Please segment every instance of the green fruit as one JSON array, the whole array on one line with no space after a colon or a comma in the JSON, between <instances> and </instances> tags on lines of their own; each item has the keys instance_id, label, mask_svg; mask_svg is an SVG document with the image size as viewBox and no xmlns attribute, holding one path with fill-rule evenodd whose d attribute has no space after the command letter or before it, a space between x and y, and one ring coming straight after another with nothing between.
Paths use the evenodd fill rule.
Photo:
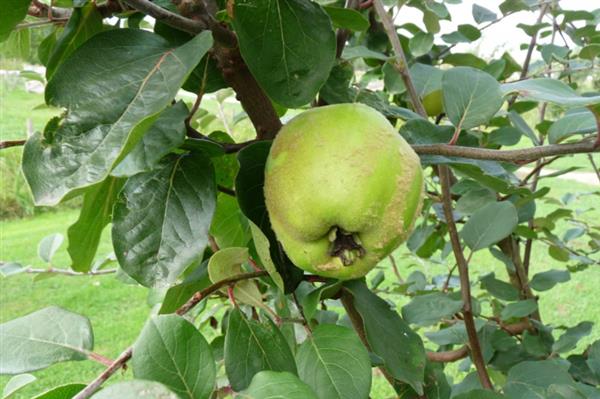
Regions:
<instances>
[{"instance_id":1,"label":"green fruit","mask_svg":"<svg viewBox=\"0 0 600 399\"><path fill-rule=\"evenodd\" d=\"M305 270L322 276L343 279L353 279L363 276L407 238L420 209L423 191L423 179L419 158L383 115L363 104L339 104L311 109L295 117L281 129L272 145L266 166L264 187L267 207L273 228L285 251L294 264Z\"/></svg>"},{"instance_id":2,"label":"green fruit","mask_svg":"<svg viewBox=\"0 0 600 399\"><path fill-rule=\"evenodd\" d=\"M426 95L423 99L423 105L425 109L428 116L436 116L444 112L443 105L443 98L441 90L436 90Z\"/></svg>"}]
</instances>

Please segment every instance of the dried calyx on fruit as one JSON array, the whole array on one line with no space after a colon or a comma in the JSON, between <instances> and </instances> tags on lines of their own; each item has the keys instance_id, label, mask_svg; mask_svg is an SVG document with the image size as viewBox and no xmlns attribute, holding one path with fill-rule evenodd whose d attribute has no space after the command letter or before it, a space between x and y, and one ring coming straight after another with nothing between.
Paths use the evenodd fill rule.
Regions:
<instances>
[{"instance_id":1,"label":"dried calyx on fruit","mask_svg":"<svg viewBox=\"0 0 600 399\"><path fill-rule=\"evenodd\" d=\"M423 178L419 158L384 116L368 106L357 104L340 104L311 109L295 117L282 128L272 145L265 171L265 197L271 223L279 241L294 264L307 271L323 276L341 279L351 279L363 276L406 239L420 210L423 193Z\"/></svg>"}]
</instances>

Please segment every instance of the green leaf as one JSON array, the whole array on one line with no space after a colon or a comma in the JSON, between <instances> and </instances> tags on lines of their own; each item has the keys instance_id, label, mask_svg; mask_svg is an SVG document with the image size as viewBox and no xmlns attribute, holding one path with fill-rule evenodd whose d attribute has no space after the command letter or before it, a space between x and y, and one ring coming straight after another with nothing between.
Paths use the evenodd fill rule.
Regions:
<instances>
[{"instance_id":1,"label":"green leaf","mask_svg":"<svg viewBox=\"0 0 600 399\"><path fill-rule=\"evenodd\" d=\"M324 10L317 4L307 0L244 0L235 2L233 25L237 34L241 53L252 74L270 97L277 103L290 108L301 106L311 102L327 79L335 61L336 41L330 18Z\"/></svg>"},{"instance_id":2,"label":"green leaf","mask_svg":"<svg viewBox=\"0 0 600 399\"><path fill-rule=\"evenodd\" d=\"M583 321L574 327L568 328L552 346L552 351L555 353L563 353L568 352L576 348L578 342L583 338L587 336L591 333L592 329L594 323L587 321Z\"/></svg>"},{"instance_id":3,"label":"green leaf","mask_svg":"<svg viewBox=\"0 0 600 399\"><path fill-rule=\"evenodd\" d=\"M410 302L402 307L402 316L408 323L415 324L419 326L429 326L437 323L443 318L450 317L461 310L463 305L462 301L452 299L449 295L438 292L427 294L414 297Z\"/></svg>"},{"instance_id":4,"label":"green leaf","mask_svg":"<svg viewBox=\"0 0 600 399\"><path fill-rule=\"evenodd\" d=\"M4 277L8 277L14 275L24 272L26 270L23 266L22 264L15 262L7 262L9 263L0 262L0 276Z\"/></svg>"},{"instance_id":5,"label":"green leaf","mask_svg":"<svg viewBox=\"0 0 600 399\"><path fill-rule=\"evenodd\" d=\"M480 389L475 389L459 395L452 397L455 399L504 399L507 397L500 394L492 391Z\"/></svg>"},{"instance_id":6,"label":"green leaf","mask_svg":"<svg viewBox=\"0 0 600 399\"><path fill-rule=\"evenodd\" d=\"M409 72L416 90L420 97L424 97L429 94L436 91L441 90L442 84L442 78L445 73L441 69L424 64L416 63L410 67Z\"/></svg>"},{"instance_id":7,"label":"green leaf","mask_svg":"<svg viewBox=\"0 0 600 399\"><path fill-rule=\"evenodd\" d=\"M243 273L241 265L248 261L249 255L248 247L231 247L222 249L213 254L210 259L208 265L208 271L211 281L214 283ZM234 296L236 300L253 306L263 307L262 297L255 281L249 280L242 280L235 284L233 291ZM221 291L227 293L226 288L222 288Z\"/></svg>"},{"instance_id":8,"label":"green leaf","mask_svg":"<svg viewBox=\"0 0 600 399\"><path fill-rule=\"evenodd\" d=\"M26 16L31 0L4 0L2 8L2 12L0 15L0 43L7 39L17 24L23 20Z\"/></svg>"},{"instance_id":9,"label":"green leaf","mask_svg":"<svg viewBox=\"0 0 600 399\"><path fill-rule=\"evenodd\" d=\"M549 386L553 384L573 385L574 383L567 370L569 365L562 364L554 360L544 360L542 361L526 361L519 363L510 369L508 373L506 385L504 387L504 391L507 397L511 399L521 399L546 398L546 392Z\"/></svg>"},{"instance_id":10,"label":"green leaf","mask_svg":"<svg viewBox=\"0 0 600 399\"><path fill-rule=\"evenodd\" d=\"M534 275L530 282L529 286L533 289L537 291L544 291L549 290L559 283L566 282L570 280L570 273L565 270L550 270L541 272Z\"/></svg>"},{"instance_id":11,"label":"green leaf","mask_svg":"<svg viewBox=\"0 0 600 399\"><path fill-rule=\"evenodd\" d=\"M426 54L430 51L433 45L434 38L432 33L418 32L409 42L409 48L411 53L416 57Z\"/></svg>"},{"instance_id":12,"label":"green leaf","mask_svg":"<svg viewBox=\"0 0 600 399\"><path fill-rule=\"evenodd\" d=\"M6 384L3 390L2 395L2 399L7 399L19 390L23 388L27 385L35 381L36 377L31 374L19 374L12 377Z\"/></svg>"},{"instance_id":13,"label":"green leaf","mask_svg":"<svg viewBox=\"0 0 600 399\"><path fill-rule=\"evenodd\" d=\"M154 120L157 114L169 104L192 69L212 45L211 33L205 32L178 48L172 48L168 42L157 35L142 30L128 29L117 29L97 34L76 50L56 71L46 89L46 102L51 105L68 109L65 119L56 131L43 134L37 133L28 140L23 153L23 170L37 205L55 205L67 196L74 196L83 189L104 180L112 169L137 142Z\"/></svg>"},{"instance_id":14,"label":"green leaf","mask_svg":"<svg viewBox=\"0 0 600 399\"><path fill-rule=\"evenodd\" d=\"M152 317L146 324L133 347L132 364L134 376L140 379L146 379L162 383L181 398L198 399L205 399L210 397L215 386L216 378L216 366L209 344L192 323L177 315L162 315Z\"/></svg>"},{"instance_id":15,"label":"green leaf","mask_svg":"<svg viewBox=\"0 0 600 399\"><path fill-rule=\"evenodd\" d=\"M539 101L551 102L563 107L580 107L594 105L600 103L600 95L592 96L581 96L566 84L558 80L547 78L540 78L536 79L529 79L511 83L506 83L501 86L502 92L506 95L513 93L517 93L524 98Z\"/></svg>"},{"instance_id":16,"label":"green leaf","mask_svg":"<svg viewBox=\"0 0 600 399\"><path fill-rule=\"evenodd\" d=\"M498 129L491 132L488 137L488 143L490 144L504 146L512 146L517 144L520 140L522 136L522 132L518 129L510 126L503 126Z\"/></svg>"},{"instance_id":17,"label":"green leaf","mask_svg":"<svg viewBox=\"0 0 600 399\"><path fill-rule=\"evenodd\" d=\"M249 222L255 247L261 261L264 267L268 272L271 278L283 293L285 290L285 286L283 280L271 258L270 248L271 244L265 234L251 221Z\"/></svg>"},{"instance_id":18,"label":"green leaf","mask_svg":"<svg viewBox=\"0 0 600 399\"><path fill-rule=\"evenodd\" d=\"M354 31L364 31L368 29L370 24L367 18L365 17L359 12L353 9L340 7L328 6L323 7L331 19L334 28L348 29Z\"/></svg>"},{"instance_id":19,"label":"green leaf","mask_svg":"<svg viewBox=\"0 0 600 399\"><path fill-rule=\"evenodd\" d=\"M482 59L470 53L451 53L444 58L444 62L448 64L456 66L471 67L483 70L487 67L487 63Z\"/></svg>"},{"instance_id":20,"label":"green leaf","mask_svg":"<svg viewBox=\"0 0 600 399\"><path fill-rule=\"evenodd\" d=\"M205 261L190 273L181 283L169 288L165 295L160 309L158 314L166 314L175 312L178 308L189 300L193 294L206 288L212 283L208 275L208 261Z\"/></svg>"},{"instance_id":21,"label":"green leaf","mask_svg":"<svg viewBox=\"0 0 600 399\"><path fill-rule=\"evenodd\" d=\"M498 242L512 233L518 223L518 215L515 206L508 201L490 203L472 214L460 233L460 235L472 251L476 251L487 247Z\"/></svg>"},{"instance_id":22,"label":"green leaf","mask_svg":"<svg viewBox=\"0 0 600 399\"><path fill-rule=\"evenodd\" d=\"M74 8L68 22L56 42L49 57L46 67L46 78L50 80L57 68L79 47L93 36L103 30L102 16L98 10L95 3L90 3L82 7Z\"/></svg>"},{"instance_id":23,"label":"green leaf","mask_svg":"<svg viewBox=\"0 0 600 399\"><path fill-rule=\"evenodd\" d=\"M269 319L267 323L260 323L246 318L236 307L231 313L229 318L224 350L225 364L225 369L232 387L236 392L247 388L256 374L262 370L283 371L297 374L296 364L290 348L281 332Z\"/></svg>"},{"instance_id":24,"label":"green leaf","mask_svg":"<svg viewBox=\"0 0 600 399\"><path fill-rule=\"evenodd\" d=\"M254 399L273 399L277 398L294 399L318 399L313 390L305 383L293 374L287 372L261 371L254 376L251 383L246 390L242 392L243 398Z\"/></svg>"},{"instance_id":25,"label":"green leaf","mask_svg":"<svg viewBox=\"0 0 600 399\"><path fill-rule=\"evenodd\" d=\"M185 120L188 116L189 112L186 105L182 100L172 106L167 108L159 114L156 120L148 129L142 138L119 164L114 169L111 174L120 177L132 176L141 172L148 172L155 168L159 161L163 157L179 146L184 143L186 129L185 124Z\"/></svg>"},{"instance_id":26,"label":"green leaf","mask_svg":"<svg viewBox=\"0 0 600 399\"><path fill-rule=\"evenodd\" d=\"M175 281L188 266L200 258L208 242L208 231L215 208L216 192L213 169L210 161L201 152L187 155L172 155L166 158L152 171L138 174L128 179L114 207L112 238L116 256L123 270L142 285L149 286L165 286Z\"/></svg>"},{"instance_id":27,"label":"green leaf","mask_svg":"<svg viewBox=\"0 0 600 399\"><path fill-rule=\"evenodd\" d=\"M380 52L374 51L364 46L351 46L345 47L342 54L342 58L345 60L351 60L356 58L375 59L383 61L387 61L390 57Z\"/></svg>"},{"instance_id":28,"label":"green leaf","mask_svg":"<svg viewBox=\"0 0 600 399\"><path fill-rule=\"evenodd\" d=\"M502 320L508 320L512 318L520 318L525 317L531 314L537 310L538 306L536 300L532 299L528 299L508 304L502 311L500 316Z\"/></svg>"},{"instance_id":29,"label":"green leaf","mask_svg":"<svg viewBox=\"0 0 600 399\"><path fill-rule=\"evenodd\" d=\"M555 144L572 135L577 134L593 133L596 132L596 120L593 113L589 110L585 108L576 108L566 112L562 118L554 122L550 127L548 131L548 139L551 144Z\"/></svg>"},{"instance_id":30,"label":"green leaf","mask_svg":"<svg viewBox=\"0 0 600 399\"><path fill-rule=\"evenodd\" d=\"M421 339L387 302L369 290L364 282L358 281L345 282L345 287L352 293L354 304L362 319L371 350L378 356L384 360L386 370L395 378L409 384L416 391L422 394L426 359L425 350Z\"/></svg>"},{"instance_id":31,"label":"green leaf","mask_svg":"<svg viewBox=\"0 0 600 399\"><path fill-rule=\"evenodd\" d=\"M85 384L77 383L71 383L55 387L36 396L31 399L70 399L76 396L79 392L83 390L86 386ZM95 399L99 396L94 396Z\"/></svg>"},{"instance_id":32,"label":"green leaf","mask_svg":"<svg viewBox=\"0 0 600 399\"><path fill-rule=\"evenodd\" d=\"M551 44L542 47L541 54L545 62L549 65L555 61L564 62L568 62L566 59L570 51L569 47L558 46Z\"/></svg>"},{"instance_id":33,"label":"green leaf","mask_svg":"<svg viewBox=\"0 0 600 399\"><path fill-rule=\"evenodd\" d=\"M343 326L320 324L298 349L297 355L298 373L302 381L306 382L317 393L317 397L321 399L351 399L368 397L371 387L371 364L368 352L354 331Z\"/></svg>"},{"instance_id":34,"label":"green leaf","mask_svg":"<svg viewBox=\"0 0 600 399\"><path fill-rule=\"evenodd\" d=\"M476 69L468 67L456 67L445 72L442 81L442 88L444 103L444 108L452 124L459 129L469 129L485 123L495 115L502 105L503 101L502 94L499 84L491 75Z\"/></svg>"},{"instance_id":35,"label":"green leaf","mask_svg":"<svg viewBox=\"0 0 600 399\"><path fill-rule=\"evenodd\" d=\"M236 198L220 192L217 199L217 206L210 229L210 233L214 238L219 248L236 247L241 247L246 246L252 237L251 232L250 223L241 211L238 205Z\"/></svg>"},{"instance_id":36,"label":"green leaf","mask_svg":"<svg viewBox=\"0 0 600 399\"><path fill-rule=\"evenodd\" d=\"M263 141L249 145L238 153L238 160L240 164L240 169L235 182L236 194L240 208L245 215L262 231L269 241L269 250L271 259L284 282L286 293L293 292L302 279L303 272L292 263L283 250L272 229L266 207L263 189L264 183L264 170L271 143Z\"/></svg>"},{"instance_id":37,"label":"green leaf","mask_svg":"<svg viewBox=\"0 0 600 399\"><path fill-rule=\"evenodd\" d=\"M460 321L452 325L452 326L435 331L429 332L425 332L425 335L429 340L438 345L451 345L464 344L468 342L468 337L464 322ZM486 324L484 320L476 319L475 321L476 331L479 332L484 326Z\"/></svg>"},{"instance_id":38,"label":"green leaf","mask_svg":"<svg viewBox=\"0 0 600 399\"><path fill-rule=\"evenodd\" d=\"M62 244L64 239L63 235L59 233L55 233L47 236L43 238L40 242L38 246L38 255L41 259L47 263L51 263L53 257Z\"/></svg>"},{"instance_id":39,"label":"green leaf","mask_svg":"<svg viewBox=\"0 0 600 399\"><path fill-rule=\"evenodd\" d=\"M515 301L519 299L519 292L513 285L501 280L496 279L493 273L481 278L482 288L486 290L493 296L499 299L510 301Z\"/></svg>"},{"instance_id":40,"label":"green leaf","mask_svg":"<svg viewBox=\"0 0 600 399\"><path fill-rule=\"evenodd\" d=\"M51 306L14 320L0 324L0 340L2 344L0 362L0 374L15 374L39 370L58 362L73 360L85 360L89 351L93 348L93 335L89 320L85 317L54 306Z\"/></svg>"},{"instance_id":41,"label":"green leaf","mask_svg":"<svg viewBox=\"0 0 600 399\"><path fill-rule=\"evenodd\" d=\"M457 211L464 215L472 215L472 214L486 205L493 202L496 202L496 194L492 191L488 189L484 188L478 188L467 191L464 195L462 195L459 199L456 204L456 211Z\"/></svg>"},{"instance_id":42,"label":"green leaf","mask_svg":"<svg viewBox=\"0 0 600 399\"><path fill-rule=\"evenodd\" d=\"M83 202L78 220L68 228L68 245L67 250L72 262L71 268L76 271L81 272L87 272L91 269L100 241L102 233L106 225L111 222L112 216L113 206L122 187L125 182L124 179L118 179L113 177L109 177L100 184L89 189L85 194L83 198Z\"/></svg>"},{"instance_id":43,"label":"green leaf","mask_svg":"<svg viewBox=\"0 0 600 399\"><path fill-rule=\"evenodd\" d=\"M179 399L180 397L158 382L138 380L132 380L115 383L103 389L91 397L94 399L113 399L117 398L122 399Z\"/></svg>"},{"instance_id":44,"label":"green leaf","mask_svg":"<svg viewBox=\"0 0 600 399\"><path fill-rule=\"evenodd\" d=\"M493 12L488 9L477 4L473 4L472 9L472 14L475 21L479 24L486 22L491 22L497 20L497 15Z\"/></svg>"},{"instance_id":45,"label":"green leaf","mask_svg":"<svg viewBox=\"0 0 600 399\"><path fill-rule=\"evenodd\" d=\"M586 59L592 61L595 60L593 59L600 56L600 44L598 43L593 43L587 45L583 47L579 53L579 57L583 59Z\"/></svg>"}]
</instances>

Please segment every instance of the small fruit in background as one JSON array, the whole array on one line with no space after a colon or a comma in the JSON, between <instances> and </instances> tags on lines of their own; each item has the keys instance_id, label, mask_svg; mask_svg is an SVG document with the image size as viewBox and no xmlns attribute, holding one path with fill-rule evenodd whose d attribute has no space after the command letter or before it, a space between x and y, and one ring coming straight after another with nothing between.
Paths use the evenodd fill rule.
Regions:
<instances>
[{"instance_id":1,"label":"small fruit in background","mask_svg":"<svg viewBox=\"0 0 600 399\"><path fill-rule=\"evenodd\" d=\"M341 279L352 279L364 276L381 260L399 246L408 236L420 209L423 192L423 176L418 156L383 115L368 106L360 104L339 104L311 109L297 116L282 128L272 145L265 172L265 194L267 207L273 228L290 259L299 267L314 274Z\"/></svg>"}]
</instances>

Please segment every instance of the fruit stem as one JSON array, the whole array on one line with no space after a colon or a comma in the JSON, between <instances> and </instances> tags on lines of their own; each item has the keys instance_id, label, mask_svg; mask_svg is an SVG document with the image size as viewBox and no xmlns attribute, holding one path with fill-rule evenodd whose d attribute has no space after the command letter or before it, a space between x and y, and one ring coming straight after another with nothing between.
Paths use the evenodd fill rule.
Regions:
<instances>
[{"instance_id":1,"label":"fruit stem","mask_svg":"<svg viewBox=\"0 0 600 399\"><path fill-rule=\"evenodd\" d=\"M357 258L362 258L366 253L365 249L361 246L361 243L357 233L350 233L335 225L328 234L329 239L332 243L329 252L330 256L338 256L344 266L351 266Z\"/></svg>"}]
</instances>

